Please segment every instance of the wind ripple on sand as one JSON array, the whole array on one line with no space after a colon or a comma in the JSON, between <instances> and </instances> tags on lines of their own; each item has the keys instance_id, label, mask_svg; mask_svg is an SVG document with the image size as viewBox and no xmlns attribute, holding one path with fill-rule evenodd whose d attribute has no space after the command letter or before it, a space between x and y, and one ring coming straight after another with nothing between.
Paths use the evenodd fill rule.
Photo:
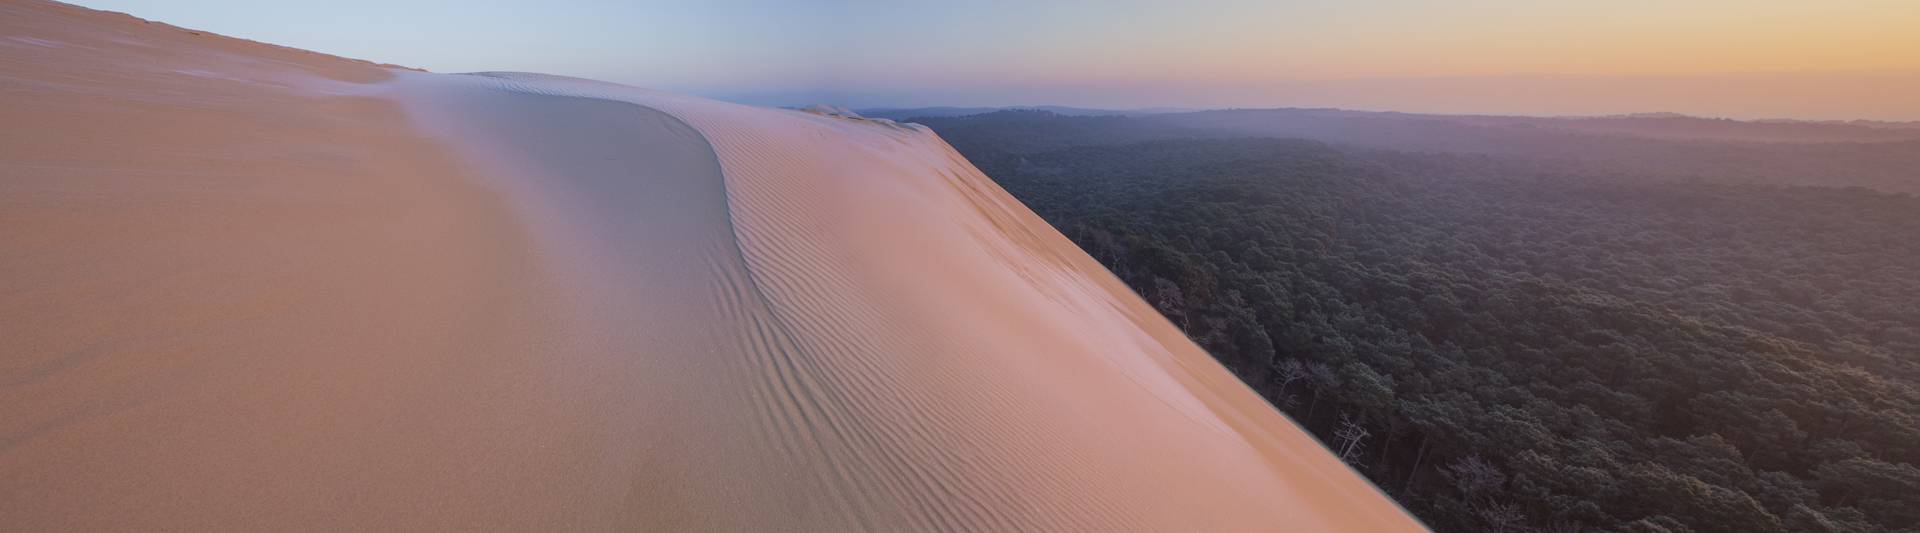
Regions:
<instances>
[{"instance_id":1,"label":"wind ripple on sand","mask_svg":"<svg viewBox=\"0 0 1920 533\"><path fill-rule=\"evenodd\" d=\"M727 361L725 373L702 374L698 388L747 396L754 430L713 427L710 439L764 441L779 459L754 465L776 480L747 491L753 500L784 501L788 513L746 514L750 523L820 529L1262 529L1276 525L1416 527L1380 495L1227 375L1122 286L923 128L857 118L744 107L584 80L491 72L454 81L407 74L401 85L441 87L408 101L439 101L441 118L511 108L514 100L569 99L643 108L674 117L699 134L716 170L674 179L710 180L702 237L727 241L736 254L707 262L715 271L676 280L723 285L710 322L738 337L735 350L706 354ZM461 104L436 92L452 87L505 95L498 105ZM576 227L604 227L658 215L637 206ZM705 463L713 477L741 476L740 465L719 459ZM601 264L642 268L651 258L638 253ZM545 114L531 120L576 127L579 117ZM578 156L547 160L575 176ZM582 182L586 196L629 198ZM723 402L701 406L702 416L725 413ZM542 142L569 142L562 133L532 135ZM602 272L609 284L627 274ZM502 133L525 130L503 123Z\"/></svg>"},{"instance_id":2,"label":"wind ripple on sand","mask_svg":"<svg viewBox=\"0 0 1920 533\"><path fill-rule=\"evenodd\" d=\"M753 108L584 80L524 74L433 75L232 39L52 2L7 0L0 15L0 118L35 127L0 130L0 293L13 297L0 319L0 506L10 528L29 530L1015 530L1096 531L1405 530L1419 525L1209 358L1127 288L925 129L823 108L810 112Z\"/></svg>"}]
</instances>

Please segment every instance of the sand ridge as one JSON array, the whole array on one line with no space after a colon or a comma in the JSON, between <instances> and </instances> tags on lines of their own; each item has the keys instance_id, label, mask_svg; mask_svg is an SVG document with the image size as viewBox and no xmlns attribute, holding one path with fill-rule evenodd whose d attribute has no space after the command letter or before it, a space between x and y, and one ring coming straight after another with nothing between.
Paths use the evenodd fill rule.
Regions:
<instances>
[{"instance_id":1,"label":"sand ridge","mask_svg":"<svg viewBox=\"0 0 1920 533\"><path fill-rule=\"evenodd\" d=\"M823 108L807 112L747 107L593 81L528 74L441 75L391 69L46 3L0 3L0 116L17 125L0 137L0 291L14 303L0 310L0 510L26 530L232 529L951 530L1419 530L1417 523L1221 368L1128 289L925 129Z\"/></svg>"},{"instance_id":2,"label":"sand ridge","mask_svg":"<svg viewBox=\"0 0 1920 533\"><path fill-rule=\"evenodd\" d=\"M738 268L764 306L775 340L734 356L753 361L755 408L771 431L756 435L791 453L781 463L797 479L827 480L825 491L785 490L812 495L804 507L837 509L815 521L783 519L828 530L860 525L885 529L1258 529L1281 522L1311 529L1416 527L1392 504L1244 387L1111 276L922 127L856 118L841 112L799 112L745 107L597 82L541 75L490 73L467 79L403 76L398 83L442 87L403 99L447 107L446 84L536 99L559 97L639 105L678 117L707 138L722 170L727 207L744 261Z\"/></svg>"}]
</instances>

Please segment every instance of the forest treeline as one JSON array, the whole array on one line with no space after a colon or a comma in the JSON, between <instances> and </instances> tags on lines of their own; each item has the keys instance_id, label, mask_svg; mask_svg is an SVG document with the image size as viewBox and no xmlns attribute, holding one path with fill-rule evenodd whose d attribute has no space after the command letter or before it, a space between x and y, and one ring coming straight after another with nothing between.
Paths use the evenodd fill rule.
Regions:
<instances>
[{"instance_id":1,"label":"forest treeline","mask_svg":"<svg viewBox=\"0 0 1920 533\"><path fill-rule=\"evenodd\" d=\"M1750 163L1701 150L1686 173L1667 175L1602 164L1480 153L1425 153L1245 135L1141 119L1006 112L967 117L922 119L989 175L1129 284L1236 374L1432 527L1442 531L1920 531L1920 244L1920 198L1870 189L1760 184L1733 174L1722 180L1699 177L1719 164L1732 174ZM1665 149L1688 158L1684 142Z\"/></svg>"},{"instance_id":2,"label":"forest treeline","mask_svg":"<svg viewBox=\"0 0 1920 533\"><path fill-rule=\"evenodd\" d=\"M967 139L973 149L1000 148L1022 150L1155 139L1302 138L1358 148L1499 158L1509 169L1540 173L1582 172L1614 179L1699 179L1728 182L1873 188L1893 192L1920 193L1920 123L1887 123L1874 126L1855 124L1749 122L1679 117L1550 118L1423 115L1312 109L1268 109L1264 110L1224 110L1132 116L1067 116L1035 111L1012 111L957 117L914 119L922 123L939 122L942 136Z\"/></svg>"}]
</instances>

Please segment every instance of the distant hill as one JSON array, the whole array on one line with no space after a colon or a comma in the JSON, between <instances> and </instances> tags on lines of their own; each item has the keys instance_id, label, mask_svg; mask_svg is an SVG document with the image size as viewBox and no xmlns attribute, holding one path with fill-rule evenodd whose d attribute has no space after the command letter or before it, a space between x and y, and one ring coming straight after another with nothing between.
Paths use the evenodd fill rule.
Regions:
<instances>
[{"instance_id":1,"label":"distant hill","mask_svg":"<svg viewBox=\"0 0 1920 533\"><path fill-rule=\"evenodd\" d=\"M1474 137L1509 135L1532 136L1544 131L1573 134L1583 133L1671 140L1693 140L1798 143L1887 142L1920 140L1920 122L1871 121L1741 120L1692 116L1674 113L1639 113L1626 115L1545 117L1488 115L1455 115L1346 110L1330 108L1278 108L1198 110L1178 108L1106 109L1043 105L1039 106L878 108L856 110L861 116L899 120L961 117L1007 111L1042 111L1064 116L1154 116L1173 124L1242 130L1253 134L1320 138L1369 124L1396 123L1419 123L1425 129L1453 127L1478 129Z\"/></svg>"},{"instance_id":2,"label":"distant hill","mask_svg":"<svg viewBox=\"0 0 1920 533\"><path fill-rule=\"evenodd\" d=\"M1086 108L1049 105L1032 106L974 107L958 107L946 106L907 108L877 108L856 110L860 115L871 118L885 118L895 120L904 120L918 117L941 118L975 115L1003 111L1043 111L1065 116L1133 116L1166 113L1194 111L1183 108L1110 109Z\"/></svg>"},{"instance_id":3,"label":"distant hill","mask_svg":"<svg viewBox=\"0 0 1920 533\"><path fill-rule=\"evenodd\" d=\"M1892 192L1920 193L1920 128L1909 123L1745 121L1665 115L1566 118L1445 115L1288 108L1284 109L1240 109L1127 116L1070 116L1042 111L1005 111L957 117L919 117L914 120L931 127L955 144L998 143L1013 151L1152 140L1257 137L1309 139L1351 148L1503 158L1531 162L1556 174L1582 168L1584 173L1626 177L1732 180L1781 184L1867 187ZM975 131L992 131L993 135L971 135Z\"/></svg>"},{"instance_id":4,"label":"distant hill","mask_svg":"<svg viewBox=\"0 0 1920 533\"><path fill-rule=\"evenodd\" d=\"M1483 115L1449 115L1306 108L1213 110L1169 115L1170 122L1185 125L1205 124L1263 134L1297 133L1320 134L1331 128L1338 130L1388 123L1402 125L1417 124L1423 129L1471 129L1474 137L1534 136L1544 132L1570 134L1581 133L1674 140L1804 143L1920 141L1920 122L1756 120L1750 121L1659 113L1590 117L1538 117Z\"/></svg>"},{"instance_id":5,"label":"distant hill","mask_svg":"<svg viewBox=\"0 0 1920 533\"><path fill-rule=\"evenodd\" d=\"M1908 123L1856 121L1852 122L1778 120L1747 121L1719 118L1705 118L1666 113L1653 113L1616 116L1551 118L1507 117L1459 117L1465 123L1490 126L1531 127L1681 140L1720 140L1754 142L1816 143L1821 142L1882 142L1920 139L1920 124Z\"/></svg>"}]
</instances>

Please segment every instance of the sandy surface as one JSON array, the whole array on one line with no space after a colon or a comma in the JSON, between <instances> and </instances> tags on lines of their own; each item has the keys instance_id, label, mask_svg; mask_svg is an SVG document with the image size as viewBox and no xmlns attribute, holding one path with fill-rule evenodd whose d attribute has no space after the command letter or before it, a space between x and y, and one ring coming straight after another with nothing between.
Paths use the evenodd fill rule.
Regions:
<instances>
[{"instance_id":1,"label":"sandy surface","mask_svg":"<svg viewBox=\"0 0 1920 533\"><path fill-rule=\"evenodd\" d=\"M693 530L1409 530L1419 525L1236 380L1104 270L924 129L845 116L746 107L595 82L526 74L440 75L386 68L45 3L0 2L0 160L0 477L0 513L18 530L490 529Z\"/></svg>"}]
</instances>

